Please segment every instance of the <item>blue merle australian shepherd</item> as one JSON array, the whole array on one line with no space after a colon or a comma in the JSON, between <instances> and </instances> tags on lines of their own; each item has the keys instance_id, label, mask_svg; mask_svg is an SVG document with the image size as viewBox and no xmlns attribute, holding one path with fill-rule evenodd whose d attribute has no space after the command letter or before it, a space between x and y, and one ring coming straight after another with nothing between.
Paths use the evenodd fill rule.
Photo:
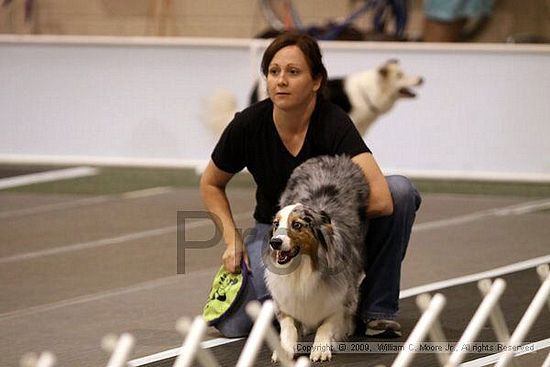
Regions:
<instances>
[{"instance_id":1,"label":"blue merle australian shepherd","mask_svg":"<svg viewBox=\"0 0 550 367\"><path fill-rule=\"evenodd\" d=\"M264 259L267 269L265 273L266 283L276 306L277 317L281 327L281 342L284 350L292 357L300 334L317 330L310 355L312 361L327 360L331 359L330 342L341 340L353 331L353 321L358 299L358 283L363 274L364 247L367 227L366 212L369 190L366 179L361 169L346 156L322 156L308 160L294 170L280 199L280 210L276 215L268 248L264 252ZM274 352L273 360L277 361L278 357Z\"/></svg>"}]
</instances>

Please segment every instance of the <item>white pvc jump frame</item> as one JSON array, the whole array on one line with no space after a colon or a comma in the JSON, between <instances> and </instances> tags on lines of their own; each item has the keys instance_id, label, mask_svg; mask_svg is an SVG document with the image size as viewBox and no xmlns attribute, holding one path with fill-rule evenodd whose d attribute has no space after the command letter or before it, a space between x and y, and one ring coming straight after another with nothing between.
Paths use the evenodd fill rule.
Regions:
<instances>
[{"instance_id":1,"label":"white pvc jump frame","mask_svg":"<svg viewBox=\"0 0 550 367\"><path fill-rule=\"evenodd\" d=\"M508 347L519 347L546 303L550 311L550 271L548 265L541 265L537 269L542 284L510 337L502 312L499 307L498 302L506 287L505 280L497 279L493 282L487 279L479 281L478 286L484 298L465 330L451 356L444 353L438 354L438 359L441 366L448 367L456 367L462 362L467 352L462 346L474 342L479 332L489 317L498 340ZM446 342L438 317L445 305L446 301L445 297L439 293L432 297L426 294L417 297L417 302L423 313L420 319L407 340L405 345L415 345L421 343L428 333L434 342ZM391 367L406 367L410 365L415 353L413 348L404 348L399 354ZM514 348L506 348L506 351L501 353L495 367L505 367L513 363ZM550 352L542 365L542 367L550 367Z\"/></svg>"},{"instance_id":2,"label":"white pvc jump frame","mask_svg":"<svg viewBox=\"0 0 550 367\"><path fill-rule=\"evenodd\" d=\"M462 346L474 343L481 329L490 318L497 340L509 347L519 347L545 305L550 309L550 270L548 265L541 265L536 269L542 284L510 337L502 311L498 303L506 287L506 282L500 278L492 282L488 279L478 281L478 288L484 298L470 321L452 353L438 353L437 358L442 367L457 367L468 353ZM264 340L272 351L276 351L280 364L284 367L307 367L311 364L307 357L302 356L295 362L287 357L281 346L277 332L273 329L274 307L272 301L265 301L262 306L257 302L250 302L245 309L255 322L235 367L253 367ZM192 322L187 318L179 319L175 328L186 337L173 366L178 367L190 367L195 360L203 367L219 367L220 365L209 350L200 347L208 326L203 318L198 316ZM447 342L438 318L446 303L446 298L441 294L436 294L432 297L427 294L422 294L417 297L417 303L423 313L407 340L405 345L417 345L425 340L427 334L433 342ZM125 333L119 337L108 335L103 340L103 348L112 352L107 367L120 367L127 366L128 359L135 344L135 339L131 334ZM57 360L51 352L45 351L40 356L26 355L21 362L21 367L53 367ZM404 348L393 362L392 367L408 367L415 356L415 348ZM507 348L507 351L501 353L495 367L505 367L513 363L514 353L512 348ZM550 367L550 352L541 366Z\"/></svg>"}]
</instances>

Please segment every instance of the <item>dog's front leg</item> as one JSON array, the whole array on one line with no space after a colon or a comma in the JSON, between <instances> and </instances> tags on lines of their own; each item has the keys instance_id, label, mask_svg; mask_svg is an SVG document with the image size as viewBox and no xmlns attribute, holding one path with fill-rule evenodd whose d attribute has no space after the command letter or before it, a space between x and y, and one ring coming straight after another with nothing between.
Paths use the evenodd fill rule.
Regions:
<instances>
[{"instance_id":1,"label":"dog's front leg","mask_svg":"<svg viewBox=\"0 0 550 367\"><path fill-rule=\"evenodd\" d=\"M325 319L321 325L317 330L315 337L314 342L310 356L310 360L315 362L318 361L325 361L330 360L332 356L331 349L331 343L336 340L346 337L349 332L348 324L346 321L345 312L341 311L342 312L337 312Z\"/></svg>"},{"instance_id":2,"label":"dog's front leg","mask_svg":"<svg viewBox=\"0 0 550 367\"><path fill-rule=\"evenodd\" d=\"M290 316L282 313L279 317L280 329L280 336L282 348L285 352L289 360L294 358L295 347L298 340L298 331L295 320ZM276 363L279 359L275 350L272 355L272 361Z\"/></svg>"}]
</instances>

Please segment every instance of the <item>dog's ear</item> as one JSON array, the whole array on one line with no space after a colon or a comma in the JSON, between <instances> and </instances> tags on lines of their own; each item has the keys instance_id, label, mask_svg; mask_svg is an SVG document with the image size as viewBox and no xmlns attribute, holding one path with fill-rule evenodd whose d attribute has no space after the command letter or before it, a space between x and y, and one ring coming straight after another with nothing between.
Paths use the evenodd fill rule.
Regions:
<instances>
[{"instance_id":1,"label":"dog's ear","mask_svg":"<svg viewBox=\"0 0 550 367\"><path fill-rule=\"evenodd\" d=\"M329 215L323 210L321 210L320 213L321 218L322 222L322 223L327 224L331 224L331 219Z\"/></svg>"},{"instance_id":2,"label":"dog's ear","mask_svg":"<svg viewBox=\"0 0 550 367\"><path fill-rule=\"evenodd\" d=\"M315 237L319 243L318 252L319 270L325 275L332 275L339 271L341 266L341 257L339 256L334 244L334 230L330 218L326 212L323 211L319 212L311 226Z\"/></svg>"},{"instance_id":3,"label":"dog's ear","mask_svg":"<svg viewBox=\"0 0 550 367\"><path fill-rule=\"evenodd\" d=\"M387 66L385 65L378 69L378 73L379 73L381 77L386 78L388 75L389 71Z\"/></svg>"},{"instance_id":4,"label":"dog's ear","mask_svg":"<svg viewBox=\"0 0 550 367\"><path fill-rule=\"evenodd\" d=\"M328 250L330 239L333 233L330 216L323 210L318 211L308 208L304 208L304 217L305 221L309 224L315 237L318 241L322 248L326 251Z\"/></svg>"}]
</instances>

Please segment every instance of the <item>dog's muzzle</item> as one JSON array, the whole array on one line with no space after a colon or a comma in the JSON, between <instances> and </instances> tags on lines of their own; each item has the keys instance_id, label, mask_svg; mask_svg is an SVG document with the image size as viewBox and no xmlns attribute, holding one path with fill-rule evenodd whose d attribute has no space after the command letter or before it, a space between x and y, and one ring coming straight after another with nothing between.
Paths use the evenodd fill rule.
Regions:
<instances>
[{"instance_id":1,"label":"dog's muzzle","mask_svg":"<svg viewBox=\"0 0 550 367\"><path fill-rule=\"evenodd\" d=\"M300 251L300 246L291 246L290 239L286 228L278 228L274 233L272 237L269 242L270 246L275 252L276 260L279 265L284 265L291 261L294 257L298 255Z\"/></svg>"}]
</instances>

